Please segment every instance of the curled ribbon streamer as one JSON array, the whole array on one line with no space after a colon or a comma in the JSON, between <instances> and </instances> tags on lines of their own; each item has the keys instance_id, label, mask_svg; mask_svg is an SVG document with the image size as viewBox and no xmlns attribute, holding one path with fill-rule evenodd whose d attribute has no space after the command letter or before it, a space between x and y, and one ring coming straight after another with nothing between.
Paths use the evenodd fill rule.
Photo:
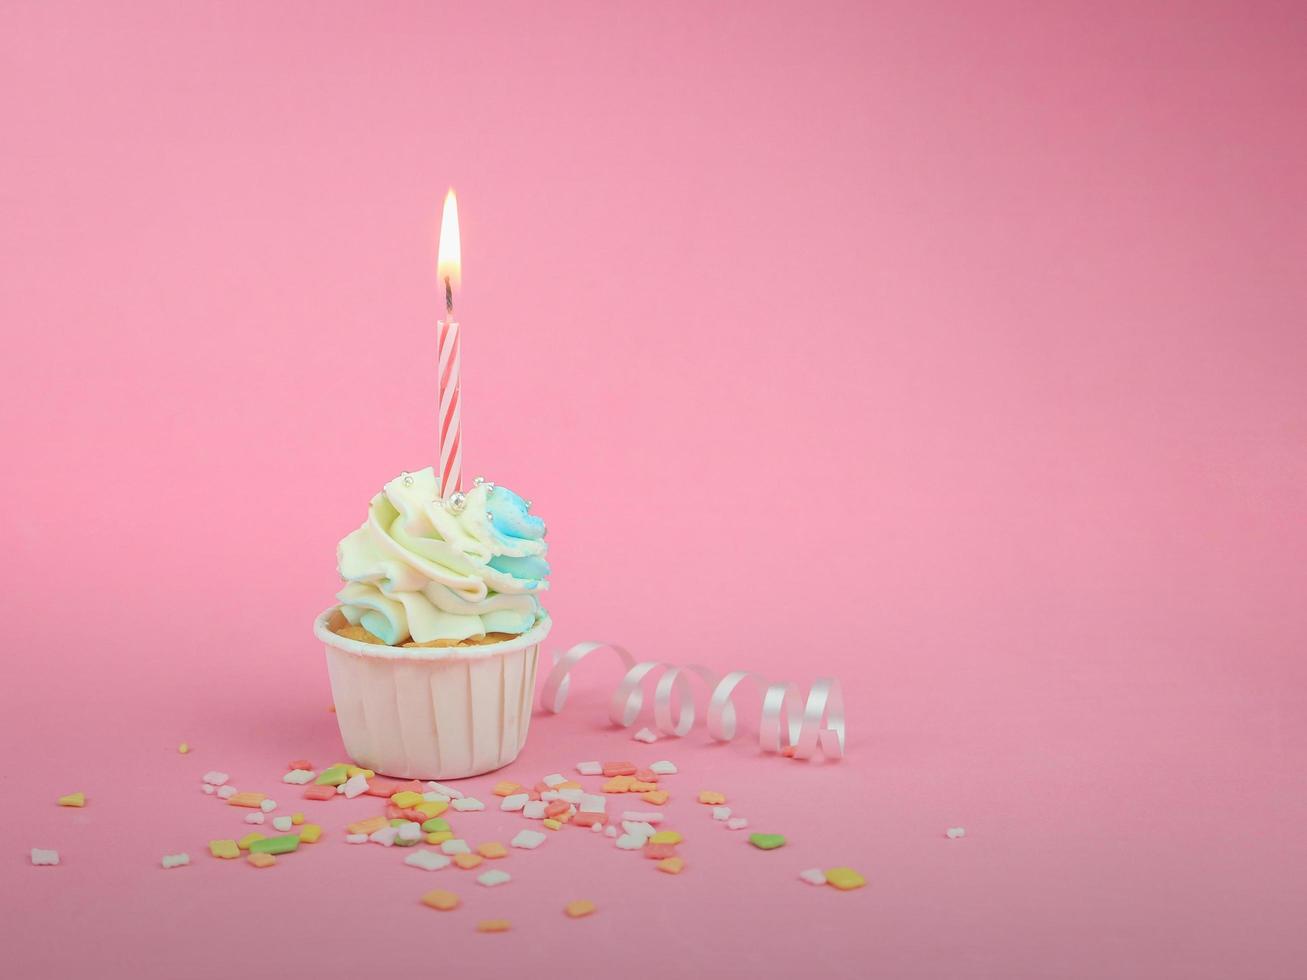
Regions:
<instances>
[{"instance_id":1,"label":"curled ribbon streamer","mask_svg":"<svg viewBox=\"0 0 1307 980\"><path fill-rule=\"evenodd\" d=\"M772 682L749 671L733 671L720 678L701 665L673 665L658 661L638 661L621 645L597 642L581 642L560 655L556 653L540 694L540 706L547 713L558 713L564 708L571 685L571 673L582 660L596 652L609 651L621 661L626 672L609 699L609 718L620 727L632 727L645 705L644 682L651 673L662 670L654 689L654 725L664 735L682 737L693 728L696 712L689 678L696 675L711 691L707 711L706 728L714 740L733 741L737 728L735 693L743 684L760 690L762 703L758 737L762 751L777 753L792 745L795 758L808 759L819 749L827 759L843 758L845 743L845 720L842 688L835 678L817 678L803 699L796 685Z\"/></svg>"}]
</instances>

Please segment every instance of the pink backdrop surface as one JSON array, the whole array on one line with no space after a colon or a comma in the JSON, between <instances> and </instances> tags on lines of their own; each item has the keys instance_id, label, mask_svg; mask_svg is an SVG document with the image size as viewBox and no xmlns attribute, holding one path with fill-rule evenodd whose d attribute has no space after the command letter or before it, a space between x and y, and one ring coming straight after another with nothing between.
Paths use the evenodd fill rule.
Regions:
<instances>
[{"instance_id":1,"label":"pink backdrop surface","mask_svg":"<svg viewBox=\"0 0 1307 980\"><path fill-rule=\"evenodd\" d=\"M19 977L325 977L525 969L585 976L1094 977L1285 978L1303 975L1307 853L1304 546L1307 314L1307 21L1299 3L869 4L5 3L0 6L0 273L5 369L0 387L3 813L0 912L6 970ZM208 858L204 842L244 827L196 787L208 768L279 795L283 762L342 755L312 619L336 590L334 547L386 478L432 462L438 206L449 184L460 192L465 260L463 383L467 469L521 490L551 523L553 646L611 638L645 656L845 683L851 721L847 760L807 766L693 736L646 749L604 722L605 668L588 671L564 715L539 718L511 776L528 781L586 758L675 759L669 816L686 835L687 872L675 879L571 829L504 862L516 879L492 892L455 869L423 876L392 851L344 846L341 827L375 803L316 803L329 836L267 872ZM690 802L698 788L720 788L756 828L788 834L786 849L757 853ZM861 869L870 884L851 894L802 885L798 870L838 863ZM502 838L519 824L496 811L459 818L470 839ZM467 907L444 916L416 904L421 892L455 883ZM576 896L601 903L594 919L566 921L559 907ZM60 868L31 868L30 846L58 847ZM510 917L511 934L476 935L473 921ZM92 799L80 812L52 805L74 788ZM163 872L160 855L186 850L192 867Z\"/></svg>"}]
</instances>

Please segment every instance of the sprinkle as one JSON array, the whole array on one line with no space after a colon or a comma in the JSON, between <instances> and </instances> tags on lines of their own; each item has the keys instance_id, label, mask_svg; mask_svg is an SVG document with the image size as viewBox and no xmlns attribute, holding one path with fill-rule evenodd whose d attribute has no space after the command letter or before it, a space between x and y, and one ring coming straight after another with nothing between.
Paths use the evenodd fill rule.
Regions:
<instances>
[{"instance_id":1,"label":"sprinkle","mask_svg":"<svg viewBox=\"0 0 1307 980\"><path fill-rule=\"evenodd\" d=\"M504 811L521 811L529 801L529 796L525 793L516 793L505 797L501 802L500 809Z\"/></svg>"},{"instance_id":2,"label":"sprinkle","mask_svg":"<svg viewBox=\"0 0 1307 980\"><path fill-rule=\"evenodd\" d=\"M578 773L590 776L601 775L603 771L603 764L597 761L586 761L577 763L575 767Z\"/></svg>"},{"instance_id":3,"label":"sprinkle","mask_svg":"<svg viewBox=\"0 0 1307 980\"><path fill-rule=\"evenodd\" d=\"M476 880L480 884L487 887L493 887L506 883L511 880L511 875L499 869L491 869L478 876Z\"/></svg>"},{"instance_id":4,"label":"sprinkle","mask_svg":"<svg viewBox=\"0 0 1307 980\"><path fill-rule=\"evenodd\" d=\"M438 782L432 781L425 782L426 789L432 792L436 792L454 799L464 798L464 793L460 790L453 787L446 786Z\"/></svg>"},{"instance_id":5,"label":"sprinkle","mask_svg":"<svg viewBox=\"0 0 1307 980\"><path fill-rule=\"evenodd\" d=\"M346 764L335 764L322 772L316 777L315 784L321 786L329 786L333 787L344 784L348 779L347 768Z\"/></svg>"},{"instance_id":6,"label":"sprinkle","mask_svg":"<svg viewBox=\"0 0 1307 980\"><path fill-rule=\"evenodd\" d=\"M958 839L964 837L966 832L964 827L954 827L947 830L946 834L949 839Z\"/></svg>"},{"instance_id":7,"label":"sprinkle","mask_svg":"<svg viewBox=\"0 0 1307 980\"><path fill-rule=\"evenodd\" d=\"M665 830L654 833L649 839L649 843L654 844L677 844L683 841L682 835L678 831Z\"/></svg>"},{"instance_id":8,"label":"sprinkle","mask_svg":"<svg viewBox=\"0 0 1307 980\"><path fill-rule=\"evenodd\" d=\"M213 795L215 792L215 787L211 785L207 784L202 784L201 788L203 792L209 795Z\"/></svg>"},{"instance_id":9,"label":"sprinkle","mask_svg":"<svg viewBox=\"0 0 1307 980\"><path fill-rule=\"evenodd\" d=\"M545 817L556 818L565 813L567 813L571 810L571 806L567 801L561 800L556 800L547 804L545 810Z\"/></svg>"},{"instance_id":10,"label":"sprinkle","mask_svg":"<svg viewBox=\"0 0 1307 980\"><path fill-rule=\"evenodd\" d=\"M76 792L59 797L57 801L59 806L72 807L85 807L85 795L81 792Z\"/></svg>"},{"instance_id":11,"label":"sprinkle","mask_svg":"<svg viewBox=\"0 0 1307 980\"><path fill-rule=\"evenodd\" d=\"M748 825L747 819L742 817L733 817L725 822L726 829L733 830L745 829Z\"/></svg>"},{"instance_id":12,"label":"sprinkle","mask_svg":"<svg viewBox=\"0 0 1307 980\"><path fill-rule=\"evenodd\" d=\"M507 856L508 852L507 848L501 843L497 842L487 842L477 846L476 850L478 854L487 859L498 859Z\"/></svg>"},{"instance_id":13,"label":"sprinkle","mask_svg":"<svg viewBox=\"0 0 1307 980\"><path fill-rule=\"evenodd\" d=\"M423 801L428 803L437 802L447 804L453 799L445 794L432 792L424 792L422 795Z\"/></svg>"},{"instance_id":14,"label":"sprinkle","mask_svg":"<svg viewBox=\"0 0 1307 980\"><path fill-rule=\"evenodd\" d=\"M604 828L604 832L607 837L614 838L618 836L618 832L615 825L609 824Z\"/></svg>"},{"instance_id":15,"label":"sprinkle","mask_svg":"<svg viewBox=\"0 0 1307 980\"><path fill-rule=\"evenodd\" d=\"M578 805L585 799L587 795L581 787L574 788L558 789L557 794L558 798L566 801L571 804Z\"/></svg>"},{"instance_id":16,"label":"sprinkle","mask_svg":"<svg viewBox=\"0 0 1307 980\"><path fill-rule=\"evenodd\" d=\"M267 799L263 799L259 804L260 809L265 813L268 813L276 809L278 805L275 800Z\"/></svg>"},{"instance_id":17,"label":"sprinkle","mask_svg":"<svg viewBox=\"0 0 1307 980\"><path fill-rule=\"evenodd\" d=\"M591 831L597 833L602 833L604 829L603 824L596 822L590 825ZM585 824L578 824L581 826L585 826Z\"/></svg>"},{"instance_id":18,"label":"sprinkle","mask_svg":"<svg viewBox=\"0 0 1307 980\"><path fill-rule=\"evenodd\" d=\"M441 851L446 855L464 854L471 853L471 848L464 839L451 839L441 843Z\"/></svg>"},{"instance_id":19,"label":"sprinkle","mask_svg":"<svg viewBox=\"0 0 1307 980\"><path fill-rule=\"evenodd\" d=\"M433 890L423 895L421 899L422 904L434 909L445 911L451 910L458 907L460 903L459 897L452 892L444 890Z\"/></svg>"},{"instance_id":20,"label":"sprinkle","mask_svg":"<svg viewBox=\"0 0 1307 980\"><path fill-rule=\"evenodd\" d=\"M483 863L484 859L481 855L470 853L460 853L453 856L453 861L460 869L469 870Z\"/></svg>"},{"instance_id":21,"label":"sprinkle","mask_svg":"<svg viewBox=\"0 0 1307 980\"><path fill-rule=\"evenodd\" d=\"M287 769L292 771L297 770L309 771L313 770L313 766L311 762L306 759L298 759L287 764Z\"/></svg>"},{"instance_id":22,"label":"sprinkle","mask_svg":"<svg viewBox=\"0 0 1307 980\"><path fill-rule=\"evenodd\" d=\"M312 781L317 776L314 771L306 769L296 769L288 772L283 775L282 779L284 783L296 785L304 785Z\"/></svg>"},{"instance_id":23,"label":"sprinkle","mask_svg":"<svg viewBox=\"0 0 1307 980\"><path fill-rule=\"evenodd\" d=\"M241 850L248 850L254 842L265 839L265 835L258 832L251 832L237 841L238 848Z\"/></svg>"},{"instance_id":24,"label":"sprinkle","mask_svg":"<svg viewBox=\"0 0 1307 980\"><path fill-rule=\"evenodd\" d=\"M252 808L260 808L262 803L266 798L264 794L255 792L238 792L227 799L228 805Z\"/></svg>"},{"instance_id":25,"label":"sprinkle","mask_svg":"<svg viewBox=\"0 0 1307 980\"><path fill-rule=\"evenodd\" d=\"M632 736L633 740L645 743L652 743L658 741L658 735L648 728L642 728Z\"/></svg>"},{"instance_id":26,"label":"sprinkle","mask_svg":"<svg viewBox=\"0 0 1307 980\"><path fill-rule=\"evenodd\" d=\"M603 763L601 772L604 777L629 776L633 776L637 770L636 766L628 761L613 761Z\"/></svg>"},{"instance_id":27,"label":"sprinkle","mask_svg":"<svg viewBox=\"0 0 1307 980\"><path fill-rule=\"evenodd\" d=\"M428 850L417 850L405 857L404 861L406 865L418 868L425 871L433 871L445 868L451 863L451 859L447 856Z\"/></svg>"},{"instance_id":28,"label":"sprinkle","mask_svg":"<svg viewBox=\"0 0 1307 980\"><path fill-rule=\"evenodd\" d=\"M581 827L600 827L606 820L605 815L601 813L585 812L580 812L573 817L572 822Z\"/></svg>"},{"instance_id":29,"label":"sprinkle","mask_svg":"<svg viewBox=\"0 0 1307 980\"><path fill-rule=\"evenodd\" d=\"M465 797L463 798L454 798L451 804L454 809L458 811L477 811L484 810L484 803L474 798Z\"/></svg>"},{"instance_id":30,"label":"sprinkle","mask_svg":"<svg viewBox=\"0 0 1307 980\"><path fill-rule=\"evenodd\" d=\"M254 841L249 844L249 852L254 853L281 854L296 851L301 839L293 833Z\"/></svg>"},{"instance_id":31,"label":"sprinkle","mask_svg":"<svg viewBox=\"0 0 1307 980\"><path fill-rule=\"evenodd\" d=\"M547 835L541 832L527 829L520 831L514 836L510 842L511 846L524 849L534 849L540 846L545 840Z\"/></svg>"},{"instance_id":32,"label":"sprinkle","mask_svg":"<svg viewBox=\"0 0 1307 980\"><path fill-rule=\"evenodd\" d=\"M221 786L227 783L230 776L226 773L218 771L208 771L202 778L205 783L216 786Z\"/></svg>"},{"instance_id":33,"label":"sprinkle","mask_svg":"<svg viewBox=\"0 0 1307 980\"><path fill-rule=\"evenodd\" d=\"M398 832L398 828L387 826L374 832L369 835L369 840L387 847L394 846Z\"/></svg>"},{"instance_id":34,"label":"sprinkle","mask_svg":"<svg viewBox=\"0 0 1307 980\"><path fill-rule=\"evenodd\" d=\"M546 804L542 801L532 801L528 800L523 806L522 811L523 816L530 819L544 819L546 815Z\"/></svg>"},{"instance_id":35,"label":"sprinkle","mask_svg":"<svg viewBox=\"0 0 1307 980\"><path fill-rule=\"evenodd\" d=\"M229 786L223 786L217 789L216 793L219 798L225 800L231 799L236 793L236 788Z\"/></svg>"},{"instance_id":36,"label":"sprinkle","mask_svg":"<svg viewBox=\"0 0 1307 980\"><path fill-rule=\"evenodd\" d=\"M244 818L244 822L251 824L263 824L265 821L265 815L261 812L247 814Z\"/></svg>"},{"instance_id":37,"label":"sprinkle","mask_svg":"<svg viewBox=\"0 0 1307 980\"><path fill-rule=\"evenodd\" d=\"M748 842L757 848L764 850L769 850L781 847L786 844L786 838L782 835L777 834L756 833L749 835Z\"/></svg>"},{"instance_id":38,"label":"sprinkle","mask_svg":"<svg viewBox=\"0 0 1307 980\"><path fill-rule=\"evenodd\" d=\"M827 884L827 877L825 872L819 868L813 868L800 872L798 877L802 880L810 884L819 886Z\"/></svg>"},{"instance_id":39,"label":"sprinkle","mask_svg":"<svg viewBox=\"0 0 1307 980\"><path fill-rule=\"evenodd\" d=\"M402 791L397 793L390 798L391 803L397 807L406 809L414 806L419 803L425 802L421 793L409 791Z\"/></svg>"},{"instance_id":40,"label":"sprinkle","mask_svg":"<svg viewBox=\"0 0 1307 980\"><path fill-rule=\"evenodd\" d=\"M179 854L163 855L161 862L163 868L168 869L185 866L190 863L189 855L185 853L177 853Z\"/></svg>"},{"instance_id":41,"label":"sprinkle","mask_svg":"<svg viewBox=\"0 0 1307 980\"><path fill-rule=\"evenodd\" d=\"M732 811L730 807L724 806L712 806L711 811L712 819L719 821L725 821L730 819Z\"/></svg>"},{"instance_id":42,"label":"sprinkle","mask_svg":"<svg viewBox=\"0 0 1307 980\"><path fill-rule=\"evenodd\" d=\"M665 815L659 811L625 811L622 815L622 821L638 821L648 824L662 823Z\"/></svg>"},{"instance_id":43,"label":"sprinkle","mask_svg":"<svg viewBox=\"0 0 1307 980\"><path fill-rule=\"evenodd\" d=\"M865 878L860 874L852 869L845 867L838 867L825 870L825 877L828 884L840 890L851 890L859 888L866 884Z\"/></svg>"},{"instance_id":44,"label":"sprinkle","mask_svg":"<svg viewBox=\"0 0 1307 980\"><path fill-rule=\"evenodd\" d=\"M304 799L323 801L332 799L337 795L333 787L322 785L309 785L302 794Z\"/></svg>"},{"instance_id":45,"label":"sprinkle","mask_svg":"<svg viewBox=\"0 0 1307 980\"><path fill-rule=\"evenodd\" d=\"M478 922L476 928L478 932L489 933L496 933L509 931L511 927L510 921L505 919L491 919L489 920L483 920Z\"/></svg>"},{"instance_id":46,"label":"sprinkle","mask_svg":"<svg viewBox=\"0 0 1307 980\"><path fill-rule=\"evenodd\" d=\"M231 839L223 839L209 841L209 849L212 856L216 858L227 859L234 859L240 857L240 849L236 841Z\"/></svg>"},{"instance_id":47,"label":"sprinkle","mask_svg":"<svg viewBox=\"0 0 1307 980\"><path fill-rule=\"evenodd\" d=\"M664 790L655 790L641 794L641 800L657 806L662 806L668 801L670 794Z\"/></svg>"},{"instance_id":48,"label":"sprinkle","mask_svg":"<svg viewBox=\"0 0 1307 980\"><path fill-rule=\"evenodd\" d=\"M438 831L428 832L425 837L426 843L433 845L438 845L454 837L452 831Z\"/></svg>"},{"instance_id":49,"label":"sprinkle","mask_svg":"<svg viewBox=\"0 0 1307 980\"><path fill-rule=\"evenodd\" d=\"M370 834L389 825L385 818L379 815L360 820L350 824L346 828L349 833L354 834Z\"/></svg>"},{"instance_id":50,"label":"sprinkle","mask_svg":"<svg viewBox=\"0 0 1307 980\"><path fill-rule=\"evenodd\" d=\"M30 853L32 866L51 866L58 865L60 861L59 855L57 850L48 849L32 848Z\"/></svg>"},{"instance_id":51,"label":"sprinkle","mask_svg":"<svg viewBox=\"0 0 1307 980\"><path fill-rule=\"evenodd\" d=\"M541 824L550 831L557 831L564 825L559 819L547 818Z\"/></svg>"},{"instance_id":52,"label":"sprinkle","mask_svg":"<svg viewBox=\"0 0 1307 980\"><path fill-rule=\"evenodd\" d=\"M639 850L644 847L647 837L628 833L616 838L616 847L620 849L629 850Z\"/></svg>"},{"instance_id":53,"label":"sprinkle","mask_svg":"<svg viewBox=\"0 0 1307 980\"><path fill-rule=\"evenodd\" d=\"M395 843L402 846L407 845L411 846L417 843L422 839L423 835L420 824L413 822L408 822L397 828Z\"/></svg>"},{"instance_id":54,"label":"sprinkle","mask_svg":"<svg viewBox=\"0 0 1307 980\"><path fill-rule=\"evenodd\" d=\"M559 785L569 781L566 777L558 773L554 773L545 776L542 781L551 788L555 788Z\"/></svg>"},{"instance_id":55,"label":"sprinkle","mask_svg":"<svg viewBox=\"0 0 1307 980\"><path fill-rule=\"evenodd\" d=\"M653 763L649 767L652 772L656 774L663 775L676 774L678 770L675 764L666 760L661 760Z\"/></svg>"},{"instance_id":56,"label":"sprinkle","mask_svg":"<svg viewBox=\"0 0 1307 980\"><path fill-rule=\"evenodd\" d=\"M517 793L522 789L521 785L510 781L499 781L492 789L493 795L504 797L510 797Z\"/></svg>"},{"instance_id":57,"label":"sprinkle","mask_svg":"<svg viewBox=\"0 0 1307 980\"><path fill-rule=\"evenodd\" d=\"M369 788L366 795L383 797L388 799L397 792L401 791L403 784L398 781L384 778L375 778L369 781Z\"/></svg>"},{"instance_id":58,"label":"sprinkle","mask_svg":"<svg viewBox=\"0 0 1307 980\"><path fill-rule=\"evenodd\" d=\"M259 852L247 855L247 862L251 865L257 868L273 867L276 863L276 859L272 854Z\"/></svg>"},{"instance_id":59,"label":"sprinkle","mask_svg":"<svg viewBox=\"0 0 1307 980\"><path fill-rule=\"evenodd\" d=\"M670 857L658 861L655 866L659 871L670 874L676 875L681 873L685 866L684 858L676 857Z\"/></svg>"},{"instance_id":60,"label":"sprinkle","mask_svg":"<svg viewBox=\"0 0 1307 980\"><path fill-rule=\"evenodd\" d=\"M366 777L361 772L350 777L342 786L343 794L347 799L352 799L364 794L368 788L368 782Z\"/></svg>"},{"instance_id":61,"label":"sprinkle","mask_svg":"<svg viewBox=\"0 0 1307 980\"><path fill-rule=\"evenodd\" d=\"M370 780L374 778L376 774L373 770L353 765L346 766L346 773L349 779L361 774L366 780Z\"/></svg>"},{"instance_id":62,"label":"sprinkle","mask_svg":"<svg viewBox=\"0 0 1307 980\"><path fill-rule=\"evenodd\" d=\"M698 795L698 802L709 805L719 805L726 803L726 797L722 794L718 792L703 790Z\"/></svg>"},{"instance_id":63,"label":"sprinkle","mask_svg":"<svg viewBox=\"0 0 1307 980\"><path fill-rule=\"evenodd\" d=\"M346 834L345 841L350 844L360 844L367 843L369 838L367 834L359 833L354 834Z\"/></svg>"},{"instance_id":64,"label":"sprinkle","mask_svg":"<svg viewBox=\"0 0 1307 980\"><path fill-rule=\"evenodd\" d=\"M300 829L298 833L299 840L304 843L312 844L318 841L323 831L320 825L314 824L304 824Z\"/></svg>"},{"instance_id":65,"label":"sprinkle","mask_svg":"<svg viewBox=\"0 0 1307 980\"><path fill-rule=\"evenodd\" d=\"M620 775L609 778L603 783L601 788L604 793L624 793L629 791L635 781L631 776L625 775Z\"/></svg>"},{"instance_id":66,"label":"sprinkle","mask_svg":"<svg viewBox=\"0 0 1307 980\"><path fill-rule=\"evenodd\" d=\"M188 754L190 750L189 743L183 742L179 744L177 751L181 754Z\"/></svg>"},{"instance_id":67,"label":"sprinkle","mask_svg":"<svg viewBox=\"0 0 1307 980\"><path fill-rule=\"evenodd\" d=\"M570 902L564 907L564 911L567 916L573 918L579 918L587 916L595 912L596 907L594 902L587 900L575 900Z\"/></svg>"},{"instance_id":68,"label":"sprinkle","mask_svg":"<svg viewBox=\"0 0 1307 980\"><path fill-rule=\"evenodd\" d=\"M285 833L291 831L293 824L291 816L280 816L273 818L272 823L273 827L280 832ZM247 817L247 821L250 819Z\"/></svg>"},{"instance_id":69,"label":"sprinkle","mask_svg":"<svg viewBox=\"0 0 1307 980\"><path fill-rule=\"evenodd\" d=\"M300 825L304 823L305 818L303 812L296 812L291 815L291 820L293 825Z\"/></svg>"}]
</instances>

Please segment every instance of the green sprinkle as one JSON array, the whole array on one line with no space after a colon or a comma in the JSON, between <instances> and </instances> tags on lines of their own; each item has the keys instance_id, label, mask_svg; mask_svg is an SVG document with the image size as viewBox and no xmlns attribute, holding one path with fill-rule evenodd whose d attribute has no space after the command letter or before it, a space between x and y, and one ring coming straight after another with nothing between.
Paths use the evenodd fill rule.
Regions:
<instances>
[{"instance_id":1,"label":"green sprinkle","mask_svg":"<svg viewBox=\"0 0 1307 980\"><path fill-rule=\"evenodd\" d=\"M400 827L412 821L402 818L396 818L389 821L389 826L394 827Z\"/></svg>"},{"instance_id":2,"label":"green sprinkle","mask_svg":"<svg viewBox=\"0 0 1307 980\"><path fill-rule=\"evenodd\" d=\"M759 849L768 850L774 849L785 845L786 839L783 835L775 834L754 833L748 839L751 844Z\"/></svg>"},{"instance_id":3,"label":"green sprinkle","mask_svg":"<svg viewBox=\"0 0 1307 980\"><path fill-rule=\"evenodd\" d=\"M446 819L438 817L433 817L422 823L421 828L425 833L440 832L452 832L450 825Z\"/></svg>"},{"instance_id":4,"label":"green sprinkle","mask_svg":"<svg viewBox=\"0 0 1307 980\"><path fill-rule=\"evenodd\" d=\"M295 851L298 847L300 842L298 836L294 834L290 834L252 841L249 846L250 853L282 854Z\"/></svg>"},{"instance_id":5,"label":"green sprinkle","mask_svg":"<svg viewBox=\"0 0 1307 980\"><path fill-rule=\"evenodd\" d=\"M314 783L318 785L337 786L344 784L348 778L346 767L342 765L336 765L324 770L316 779Z\"/></svg>"}]
</instances>

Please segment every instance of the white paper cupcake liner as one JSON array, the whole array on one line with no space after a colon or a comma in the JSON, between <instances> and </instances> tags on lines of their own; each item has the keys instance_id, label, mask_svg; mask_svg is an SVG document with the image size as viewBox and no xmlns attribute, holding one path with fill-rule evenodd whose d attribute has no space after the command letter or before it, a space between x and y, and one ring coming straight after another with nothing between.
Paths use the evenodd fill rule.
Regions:
<instances>
[{"instance_id":1,"label":"white paper cupcake liner","mask_svg":"<svg viewBox=\"0 0 1307 980\"><path fill-rule=\"evenodd\" d=\"M528 632L500 643L466 647L420 648L391 647L354 641L332 632L331 624L343 622L335 606L315 619L314 633L324 644L336 716L347 754L357 764L392 777L442 780L474 776L511 764L525 743L531 715L539 646L552 625L547 616Z\"/></svg>"}]
</instances>

